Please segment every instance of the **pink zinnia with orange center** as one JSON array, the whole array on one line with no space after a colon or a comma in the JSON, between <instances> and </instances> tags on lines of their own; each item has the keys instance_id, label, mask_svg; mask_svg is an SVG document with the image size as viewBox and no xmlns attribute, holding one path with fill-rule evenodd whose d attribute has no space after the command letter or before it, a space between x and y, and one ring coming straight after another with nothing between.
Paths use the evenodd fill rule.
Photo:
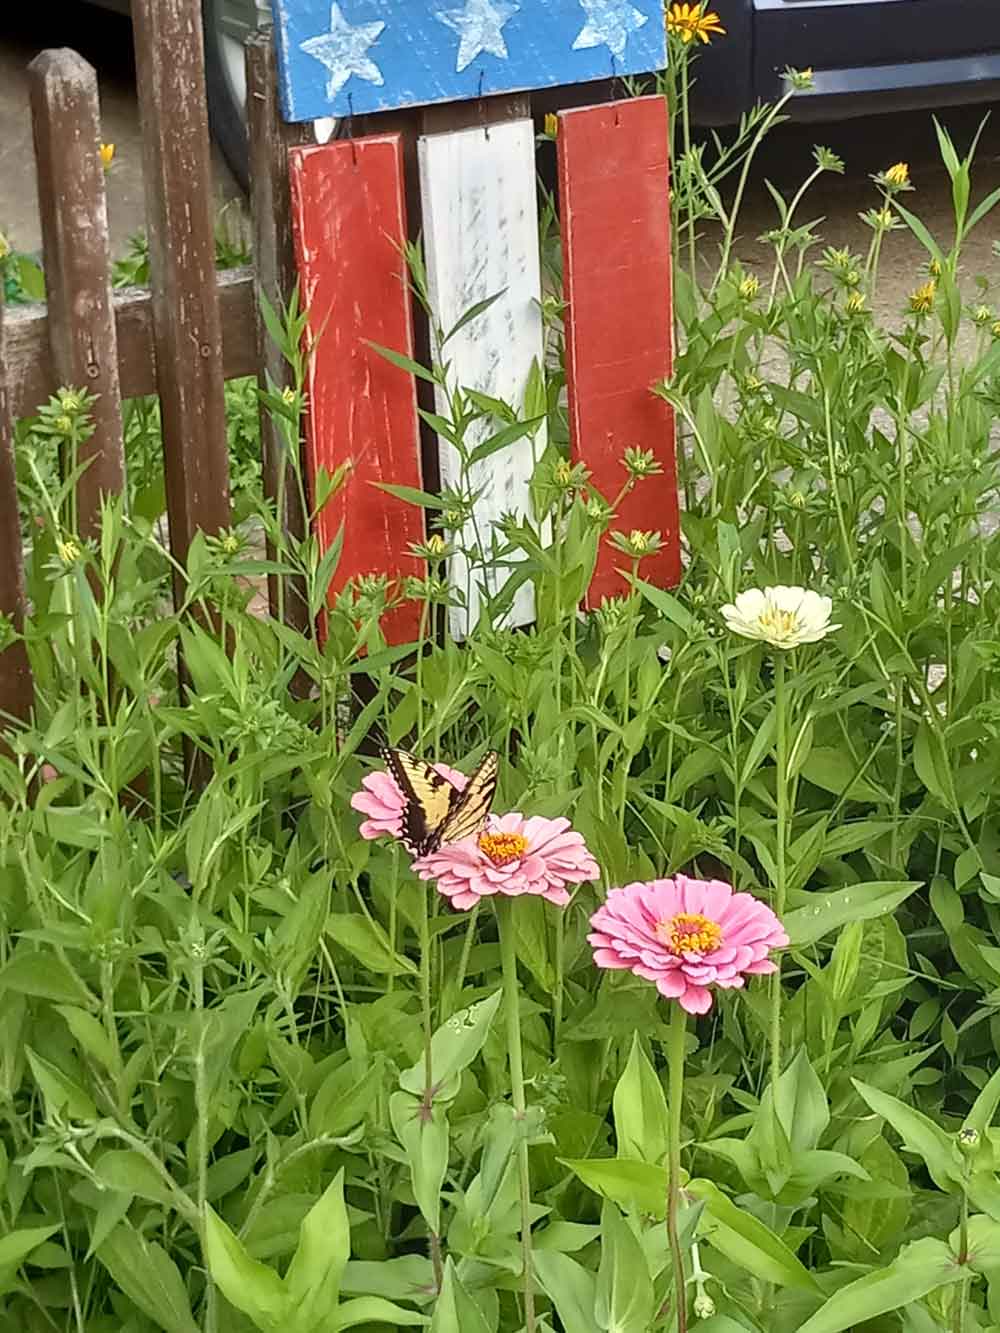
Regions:
<instances>
[{"instance_id":1,"label":"pink zinnia with orange center","mask_svg":"<svg viewBox=\"0 0 1000 1333\"><path fill-rule=\"evenodd\" d=\"M472 908L482 897L536 895L562 907L571 901L566 886L596 879L600 872L582 837L565 818L526 817L516 812L490 818L487 828L482 834L449 844L414 862L413 868L424 880L436 880L438 889L458 909Z\"/></svg>"},{"instance_id":2,"label":"pink zinnia with orange center","mask_svg":"<svg viewBox=\"0 0 1000 1333\"><path fill-rule=\"evenodd\" d=\"M747 976L772 974L777 968L768 953L790 943L780 921L767 905L747 893L736 893L725 882L694 880L678 874L675 878L630 884L610 891L606 901L591 918L592 933L588 936L597 966L613 969L626 969L655 983L663 996L677 1000L687 1013L706 1014L712 1006L712 987L743 988Z\"/></svg>"},{"instance_id":3,"label":"pink zinnia with orange center","mask_svg":"<svg viewBox=\"0 0 1000 1333\"><path fill-rule=\"evenodd\" d=\"M351 797L351 807L369 817L360 825L361 837L370 840L386 835L399 839L402 833L403 813L406 806L406 798L393 777L387 771L379 770L364 776L361 789ZM468 779L465 774L442 763L432 765L436 772L461 791L466 786Z\"/></svg>"}]
</instances>

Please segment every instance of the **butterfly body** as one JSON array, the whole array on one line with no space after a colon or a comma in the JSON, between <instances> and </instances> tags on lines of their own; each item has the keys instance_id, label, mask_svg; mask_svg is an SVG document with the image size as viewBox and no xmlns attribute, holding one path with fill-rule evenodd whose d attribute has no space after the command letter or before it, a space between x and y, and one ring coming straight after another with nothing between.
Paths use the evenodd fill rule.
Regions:
<instances>
[{"instance_id":1,"label":"butterfly body","mask_svg":"<svg viewBox=\"0 0 1000 1333\"><path fill-rule=\"evenodd\" d=\"M459 789L430 764L406 751L388 748L381 752L388 769L405 798L401 835L401 839L409 851L417 857L429 855L444 845L481 832L485 826L498 782L499 756L494 750L487 754L472 774L464 789Z\"/></svg>"}]
</instances>

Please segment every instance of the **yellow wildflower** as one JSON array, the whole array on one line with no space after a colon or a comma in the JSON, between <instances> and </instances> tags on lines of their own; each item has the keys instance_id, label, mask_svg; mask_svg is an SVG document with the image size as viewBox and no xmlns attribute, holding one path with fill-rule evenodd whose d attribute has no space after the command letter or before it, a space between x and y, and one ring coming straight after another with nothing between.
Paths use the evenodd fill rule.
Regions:
<instances>
[{"instance_id":1,"label":"yellow wildflower","mask_svg":"<svg viewBox=\"0 0 1000 1333\"><path fill-rule=\"evenodd\" d=\"M112 165L115 156L116 146L114 143L100 143L99 153L102 166L105 172L109 171Z\"/></svg>"},{"instance_id":2,"label":"yellow wildflower","mask_svg":"<svg viewBox=\"0 0 1000 1333\"><path fill-rule=\"evenodd\" d=\"M81 550L77 542L71 539L57 541L56 546L58 556L62 563L67 567L73 565L81 557Z\"/></svg>"},{"instance_id":3,"label":"yellow wildflower","mask_svg":"<svg viewBox=\"0 0 1000 1333\"><path fill-rule=\"evenodd\" d=\"M909 298L909 309L916 314L928 314L933 308L937 285L936 281L931 279L912 292Z\"/></svg>"},{"instance_id":4,"label":"yellow wildflower","mask_svg":"<svg viewBox=\"0 0 1000 1333\"><path fill-rule=\"evenodd\" d=\"M853 290L848 295L845 308L848 314L859 314L864 311L866 300L865 294L857 290Z\"/></svg>"},{"instance_id":5,"label":"yellow wildflower","mask_svg":"<svg viewBox=\"0 0 1000 1333\"><path fill-rule=\"evenodd\" d=\"M0 261L1 261L7 258L11 252L11 247L5 235L0 231Z\"/></svg>"},{"instance_id":6,"label":"yellow wildflower","mask_svg":"<svg viewBox=\"0 0 1000 1333\"><path fill-rule=\"evenodd\" d=\"M705 44L710 42L712 36L725 35L726 30L722 25L718 14L711 11L706 12L703 3L676 3L671 5L667 12L667 31L679 37L686 45L696 38Z\"/></svg>"},{"instance_id":7,"label":"yellow wildflower","mask_svg":"<svg viewBox=\"0 0 1000 1333\"><path fill-rule=\"evenodd\" d=\"M447 544L444 538L439 534L435 533L429 537L426 545L429 553L434 556L441 556L447 551Z\"/></svg>"},{"instance_id":8,"label":"yellow wildflower","mask_svg":"<svg viewBox=\"0 0 1000 1333\"><path fill-rule=\"evenodd\" d=\"M884 174L885 180L889 185L898 188L906 188L910 186L910 177L908 164L904 162L898 162L887 169Z\"/></svg>"},{"instance_id":9,"label":"yellow wildflower","mask_svg":"<svg viewBox=\"0 0 1000 1333\"><path fill-rule=\"evenodd\" d=\"M751 274L741 280L738 287L738 293L741 299L748 301L752 301L758 295L760 288L760 283L759 278L755 275Z\"/></svg>"},{"instance_id":10,"label":"yellow wildflower","mask_svg":"<svg viewBox=\"0 0 1000 1333\"><path fill-rule=\"evenodd\" d=\"M547 113L545 117L544 126L545 135L551 139L556 139L558 135L558 129L559 123L557 114L552 113Z\"/></svg>"}]
</instances>

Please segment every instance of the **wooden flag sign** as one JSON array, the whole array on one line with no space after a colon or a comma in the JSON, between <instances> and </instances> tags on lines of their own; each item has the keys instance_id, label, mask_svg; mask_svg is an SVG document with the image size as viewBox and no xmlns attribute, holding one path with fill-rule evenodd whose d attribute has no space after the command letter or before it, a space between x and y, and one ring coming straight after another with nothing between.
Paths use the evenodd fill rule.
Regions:
<instances>
[{"instance_id":1,"label":"wooden flag sign","mask_svg":"<svg viewBox=\"0 0 1000 1333\"><path fill-rule=\"evenodd\" d=\"M663 68L667 60L662 0L332 0L272 0L281 72L283 107L288 121L347 116L642 73Z\"/></svg>"},{"instance_id":2,"label":"wooden flag sign","mask_svg":"<svg viewBox=\"0 0 1000 1333\"><path fill-rule=\"evenodd\" d=\"M438 388L437 417L450 420L457 390L474 390L524 416L528 383L544 366L534 128L524 91L663 69L667 45L660 0L273 0L285 114L289 120L366 116L366 136L293 152L292 172L298 265L314 336L307 441L311 474L352 462L350 481L318 519L324 549L343 531L343 550L333 593L358 574L381 573L396 581L427 569L409 550L424 537L421 511L387 494L379 482L421 488L421 445L414 380L369 347L374 342L413 359L414 315L402 251L405 239L422 241L433 324L420 326L451 331L442 353L448 388ZM665 587L680 577L680 549L672 414L650 390L671 371L672 340L667 121L664 99L649 97L562 113L559 123L560 206L564 261L568 403L572 451L609 501L625 487L624 453L630 448L650 452L659 467L618 503L614 528L660 532L662 548L642 564L646 579ZM437 441L441 484L475 499L447 571L454 601L448 624L454 638L467 636L483 609L518 574L499 520L531 515L531 483L547 439L538 422L503 447L465 466L449 440ZM623 558L604 542L587 605L624 590ZM388 641L402 644L417 637L419 610L409 603L384 620ZM528 582L501 603L504 625L528 625L536 614ZM474 421L462 443L471 453L503 429L502 411L496 420ZM394 132L378 134L381 110ZM477 109L459 104L494 94ZM406 109L458 103L411 115Z\"/></svg>"}]
</instances>

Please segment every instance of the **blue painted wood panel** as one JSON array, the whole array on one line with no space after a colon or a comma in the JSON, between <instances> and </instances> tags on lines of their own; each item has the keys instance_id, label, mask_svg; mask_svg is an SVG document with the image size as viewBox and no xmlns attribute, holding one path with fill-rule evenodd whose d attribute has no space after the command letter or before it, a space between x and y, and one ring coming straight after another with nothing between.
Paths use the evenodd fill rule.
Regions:
<instances>
[{"instance_id":1,"label":"blue painted wood panel","mask_svg":"<svg viewBox=\"0 0 1000 1333\"><path fill-rule=\"evenodd\" d=\"M284 113L290 122L366 113L588 81L661 69L667 63L662 0L332 0L273 0Z\"/></svg>"}]
</instances>

